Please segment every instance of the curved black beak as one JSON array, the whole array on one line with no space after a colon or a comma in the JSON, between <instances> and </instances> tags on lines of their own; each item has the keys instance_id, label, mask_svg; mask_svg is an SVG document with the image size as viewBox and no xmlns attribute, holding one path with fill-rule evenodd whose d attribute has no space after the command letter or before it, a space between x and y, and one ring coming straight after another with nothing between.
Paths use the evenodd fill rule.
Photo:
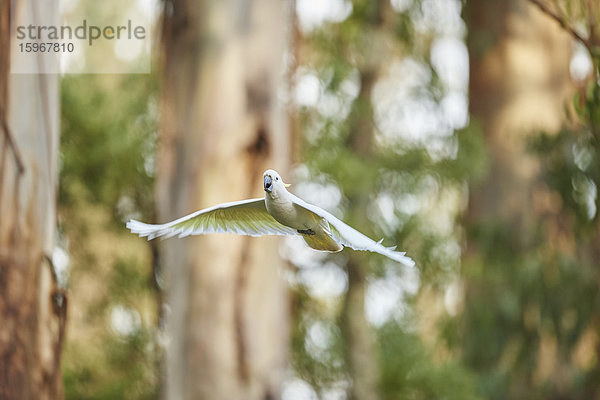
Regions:
<instances>
[{"instance_id":1,"label":"curved black beak","mask_svg":"<svg viewBox=\"0 0 600 400\"><path fill-rule=\"evenodd\" d=\"M267 192L271 192L272 190L272 179L269 175L265 175L264 178L264 190Z\"/></svg>"}]
</instances>

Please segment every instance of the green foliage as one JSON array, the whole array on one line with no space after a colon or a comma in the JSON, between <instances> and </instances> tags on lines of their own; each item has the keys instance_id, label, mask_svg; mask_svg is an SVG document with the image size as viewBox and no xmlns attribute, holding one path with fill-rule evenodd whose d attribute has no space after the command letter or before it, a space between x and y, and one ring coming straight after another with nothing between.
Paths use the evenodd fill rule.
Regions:
<instances>
[{"instance_id":1,"label":"green foliage","mask_svg":"<svg viewBox=\"0 0 600 400\"><path fill-rule=\"evenodd\" d=\"M328 387L345 378L347 372L345 368L343 339L337 321L328 314L321 304L311 299L310 295L303 287L299 287L293 293L294 305L292 315L294 322L292 336L292 347L295 356L290 360L296 374L317 389ZM326 331L329 346L322 348L310 344L309 331L315 323L320 324Z\"/></svg>"},{"instance_id":2,"label":"green foliage","mask_svg":"<svg viewBox=\"0 0 600 400\"><path fill-rule=\"evenodd\" d=\"M383 138L374 116L375 96L372 89L393 62L408 56L419 61L431 76L428 86L420 88L438 102L444 89L429 60L431 38L424 33L415 31L410 15L419 9L421 2L415 1L407 12L396 12L385 1L354 1L352 14L342 22L324 25L304 38L306 48L310 48L306 68L320 79L324 97L338 101L338 112L331 112L318 104L300 109L300 124L303 131L302 159L310 172L310 180L332 182L342 192L341 208L345 220L372 237L385 237L389 244L397 244L418 262L422 287L443 286L457 272L458 260L451 250L457 248L456 231L440 232L430 227L437 222L430 221L435 202L446 202L454 208L465 181L482 179L488 168L482 131L475 123L445 138L444 145L457 148L456 153L443 157L433 157L425 144L408 144ZM472 374L453 360L439 361L414 330L415 320L403 318L401 323L392 318L379 328L367 327L375 330L379 380L377 389L382 399L427 399L432 398L475 399L476 382ZM343 318L343 298L324 299L312 298L306 288L300 286L295 292L292 364L296 374L321 394L329 388L352 378L348 361L348 346ZM401 266L387 264L379 257L361 254L358 262L366 272L365 286L374 279L401 272ZM316 352L311 348L311 328L316 323L329 327L328 346ZM391 198L393 216L384 216L375 212L377 199L382 197ZM413 201L426 203L429 198L433 204L416 211L404 210L402 206L406 197ZM411 295L395 307L406 307L411 315L415 306ZM325 260L342 266L347 260L334 256ZM358 86L354 95L347 87Z\"/></svg>"},{"instance_id":3,"label":"green foliage","mask_svg":"<svg viewBox=\"0 0 600 400\"><path fill-rule=\"evenodd\" d=\"M110 350L102 355L95 355L92 359L89 355L89 343L77 345L69 344L66 349L66 353L79 353L78 361L72 361L63 366L65 394L66 399L110 400L115 399L158 399L158 386L156 386L158 369L149 369L145 363L149 356L147 345L154 340L151 331L142 331L125 339L119 339L109 334L101 336L103 348ZM107 369L107 365L113 367Z\"/></svg>"},{"instance_id":4,"label":"green foliage","mask_svg":"<svg viewBox=\"0 0 600 400\"><path fill-rule=\"evenodd\" d=\"M551 188L560 194L565 207L565 211L573 214L576 227L580 228L576 232L589 232L599 222L598 208L600 204L597 192L600 184L600 85L592 82L587 89L586 98L577 93L573 101L579 120L574 123L575 128L565 128L556 135L540 134L530 145L532 151L541 159L544 170L544 176ZM600 63L600 59L595 62Z\"/></svg>"},{"instance_id":5,"label":"green foliage","mask_svg":"<svg viewBox=\"0 0 600 400\"><path fill-rule=\"evenodd\" d=\"M492 215L483 215L466 223L470 252L462 267L462 277L467 288L462 312L455 318L447 318L441 328L450 349L460 350L463 362L477 375L479 394L488 399L534 399L587 399L598 395L597 386L600 368L596 357L588 358L597 349L598 317L600 310L600 289L598 282L599 203L597 189L600 184L600 86L592 79L583 94L575 96L574 105L577 115L576 120L555 134L541 133L528 142L530 153L541 164L541 173L531 193L531 208L523 212L523 218L517 221ZM596 71L600 60L593 59Z\"/></svg>"},{"instance_id":6,"label":"green foliage","mask_svg":"<svg viewBox=\"0 0 600 400\"><path fill-rule=\"evenodd\" d=\"M116 208L121 196L129 196L146 215L150 215L154 166L152 162L156 146L157 96L157 80L143 75L125 75L117 77L108 75L78 75L64 77L61 86L61 102L62 116L61 123L60 184L59 201L63 204L70 204L76 196L84 196L91 201ZM74 187L82 187L84 192L71 193Z\"/></svg>"},{"instance_id":7,"label":"green foliage","mask_svg":"<svg viewBox=\"0 0 600 400\"><path fill-rule=\"evenodd\" d=\"M524 210L521 218L503 218L500 211L454 222L463 226L445 235L428 228L433 224L423 212L409 214L396 205L393 217L401 223L391 228L384 219L369 215L370 235L390 237L417 259L423 287L441 287L458 274L465 290L461 310L454 316L444 315L429 336L442 338L447 347L440 346L445 357L436 357L434 350L424 345L410 320L390 321L377 329L381 381L378 388L381 398L396 398L581 399L597 397L600 366L597 357L600 305L598 266L600 159L600 87L597 81L600 59L593 58L596 74L573 101L577 119L557 134L542 134L527 144L542 170L530 194L531 209ZM357 126L373 116L372 98L350 97L343 90L346 81L364 83L367 75L396 56L407 55L429 64L430 38L415 30L409 11L396 14L374 29L376 2L356 2L350 17L339 24L327 24L307 38L312 50L309 67L319 76L324 91L349 107L350 112L332 114L312 106L301 109L301 122L305 132L304 158L312 174L334 181L344 195L340 206L345 218L359 226L367 225L361 211L382 194L389 195L400 203L407 193L423 199L429 194L440 207L446 193L468 183L471 188L498 184L489 177L490 163L486 142L479 122L471 116L471 123L448 140L457 146L456 155L436 160L424 147L371 141L369 152L356 145ZM293 365L298 375L319 390L350 376L338 343L345 340L341 328L333 335L328 358L315 357L307 348L308 326L317 319L339 327L335 312L300 290L294 339ZM470 56L479 59L497 40L489 26L471 26ZM376 31L378 40L394 36L399 42L393 53L374 54L375 45L365 45ZM464 235L470 243L461 265L441 250L451 246ZM390 267L369 258L369 278L385 276ZM428 91L433 99L439 99L442 83L432 67ZM492 15L498 4L481 10ZM418 1L412 3L413 10L424 4ZM379 134L375 122L372 139ZM521 189L508 187L501 190L509 192ZM494 23L505 23L499 18Z\"/></svg>"},{"instance_id":8,"label":"green foliage","mask_svg":"<svg viewBox=\"0 0 600 400\"><path fill-rule=\"evenodd\" d=\"M453 399L460 400L477 399L472 390L475 382L474 376L457 362L440 363L434 360L434 356L426 348L417 334L403 331L402 326L392 322L388 322L378 330L382 373L382 397L388 399Z\"/></svg>"},{"instance_id":9,"label":"green foliage","mask_svg":"<svg viewBox=\"0 0 600 400\"><path fill-rule=\"evenodd\" d=\"M70 256L69 301L69 319L67 337L62 366L66 399L149 399L158 397L160 349L156 342L157 329L156 296L151 279L153 272L148 267L151 263L148 247L137 241L124 229L123 220L132 216L148 219L153 215L154 154L156 143L157 115L157 81L154 75L79 75L63 77L61 88L62 113L61 124L59 215L61 234Z\"/></svg>"}]
</instances>

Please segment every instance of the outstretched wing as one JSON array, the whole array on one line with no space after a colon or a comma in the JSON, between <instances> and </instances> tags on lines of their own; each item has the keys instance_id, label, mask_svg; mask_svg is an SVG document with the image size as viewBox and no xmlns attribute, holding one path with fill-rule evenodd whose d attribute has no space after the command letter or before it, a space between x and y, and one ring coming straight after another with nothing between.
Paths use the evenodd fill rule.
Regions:
<instances>
[{"instance_id":1,"label":"outstretched wing","mask_svg":"<svg viewBox=\"0 0 600 400\"><path fill-rule=\"evenodd\" d=\"M159 237L168 238L174 236L184 237L191 235L214 233L234 233L242 235L258 236L267 235L298 235L297 231L279 223L267 212L264 198L259 198L221 204L198 211L168 223L157 225L144 223L131 219L126 226L132 233L137 234L141 237L146 237L150 240Z\"/></svg>"},{"instance_id":2,"label":"outstretched wing","mask_svg":"<svg viewBox=\"0 0 600 400\"><path fill-rule=\"evenodd\" d=\"M314 205L308 203L297 197L292 195L293 200L295 204L313 213L327 221L330 226L330 231L332 236L338 243L356 250L368 251L375 252L388 257L405 265L412 267L416 264L411 258L405 256L405 252L394 251L394 248L389 248L381 245L381 242L376 242L343 222L328 212Z\"/></svg>"}]
</instances>

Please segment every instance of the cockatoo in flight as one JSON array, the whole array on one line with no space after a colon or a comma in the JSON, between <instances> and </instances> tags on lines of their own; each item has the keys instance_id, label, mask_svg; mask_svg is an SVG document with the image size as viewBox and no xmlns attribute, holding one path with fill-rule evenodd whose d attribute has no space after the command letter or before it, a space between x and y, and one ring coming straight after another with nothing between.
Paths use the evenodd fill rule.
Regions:
<instances>
[{"instance_id":1,"label":"cockatoo in flight","mask_svg":"<svg viewBox=\"0 0 600 400\"><path fill-rule=\"evenodd\" d=\"M159 237L169 238L173 236L184 237L192 235L215 233L233 233L252 236L273 235L300 235L311 248L322 251L339 252L345 246L356 250L376 252L408 266L414 266L414 261L402 252L395 251L371 239L346 224L328 212L297 197L285 189L291 185L285 184L277 171L269 169L263 175L264 198L258 198L220 204L209 208L203 209L168 223L156 225L143 223L132 219L126 225L131 232L149 240Z\"/></svg>"}]
</instances>

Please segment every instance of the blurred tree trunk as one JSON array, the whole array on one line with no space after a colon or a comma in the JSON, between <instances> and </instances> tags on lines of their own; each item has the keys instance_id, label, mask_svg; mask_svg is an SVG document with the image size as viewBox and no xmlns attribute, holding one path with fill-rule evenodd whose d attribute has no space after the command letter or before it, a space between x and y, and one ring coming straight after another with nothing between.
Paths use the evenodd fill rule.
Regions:
<instances>
[{"instance_id":1,"label":"blurred tree trunk","mask_svg":"<svg viewBox=\"0 0 600 400\"><path fill-rule=\"evenodd\" d=\"M56 225L55 196L56 191L59 124L59 88L57 75L21 75L9 73L11 57L19 57L16 51L11 55L9 25L11 16L17 20L34 8L38 11L40 25L57 24L59 11L49 3L38 1L16 1L11 11L9 1L2 1L0 7L0 254L0 399L57 399L63 397L60 367L60 358L66 314L66 298L57 288L51 261Z\"/></svg>"},{"instance_id":2,"label":"blurred tree trunk","mask_svg":"<svg viewBox=\"0 0 600 400\"><path fill-rule=\"evenodd\" d=\"M285 40L283 3L275 0L248 2L208 0L201 1L171 0L166 2L163 45L165 50L157 192L159 220L166 221L217 203L262 196L262 172L273 167L286 177L289 155L287 118L277 98L277 91L284 76L282 62ZM288 324L287 290L280 276L281 261L278 251L278 240L273 237L255 238L231 235L209 235L200 237L164 241L162 256L163 268L169 276L169 312L170 343L167 351L165 399L278 399L287 361Z\"/></svg>"},{"instance_id":3,"label":"blurred tree trunk","mask_svg":"<svg viewBox=\"0 0 600 400\"><path fill-rule=\"evenodd\" d=\"M539 162L526 151L527 137L541 131L557 132L564 121L563 108L570 89L569 71L570 37L560 31L558 25L542 15L529 3L517 0L505 1L484 0L468 2L466 10L469 32L468 43L470 51L470 114L482 123L491 159L491 171L485 182L470 193L468 220L475 221L484 218L496 218L510 222L514 228L514 233L518 235L526 231L521 229L528 221L531 190L539 171Z\"/></svg>"},{"instance_id":4,"label":"blurred tree trunk","mask_svg":"<svg viewBox=\"0 0 600 400\"><path fill-rule=\"evenodd\" d=\"M470 61L470 112L473 119L482 124L490 162L490 170L485 180L471 188L466 220L467 234L465 301L467 309L461 319L473 325L465 328L464 355L473 369L479 371L492 383L495 379L490 370L508 374L498 389L504 391L496 396L526 397L538 382L552 382L559 385L565 376L556 375L558 355L550 350L553 340L539 321L542 298L525 299L529 293L519 296L518 287L527 267L537 268L537 262L544 262L543 248L535 246L541 235L547 235L550 244L559 245L552 232L540 232L541 213L548 212L547 205L554 201L548 186L541 181L540 160L527 149L528 141L541 132L557 133L564 122L564 106L570 92L569 65L571 44L569 36L562 32L557 24L544 16L528 2L512 0L504 2L482 0L467 2L466 15ZM476 335L485 336L486 331L489 337L480 342ZM480 332L469 333L476 325ZM505 305L512 301L510 309Z\"/></svg>"},{"instance_id":5,"label":"blurred tree trunk","mask_svg":"<svg viewBox=\"0 0 600 400\"><path fill-rule=\"evenodd\" d=\"M377 391L379 380L379 371L375 335L366 318L365 309L365 295L368 271L368 265L365 260L365 255L359 252L352 252L347 266L348 280L348 289L343 309L344 333L347 349L347 358L348 366L352 379L352 385L350 391L350 399L357 400L374 400L378 398ZM356 111L353 115L350 138L350 145L357 155L367 161L372 154L373 119L371 101L372 90L376 79L376 74L372 67L366 67L360 69L360 91L355 103ZM354 204L353 221L360 221L356 226L368 226L368 219L366 214L369 190L351 195L350 204Z\"/></svg>"}]
</instances>

